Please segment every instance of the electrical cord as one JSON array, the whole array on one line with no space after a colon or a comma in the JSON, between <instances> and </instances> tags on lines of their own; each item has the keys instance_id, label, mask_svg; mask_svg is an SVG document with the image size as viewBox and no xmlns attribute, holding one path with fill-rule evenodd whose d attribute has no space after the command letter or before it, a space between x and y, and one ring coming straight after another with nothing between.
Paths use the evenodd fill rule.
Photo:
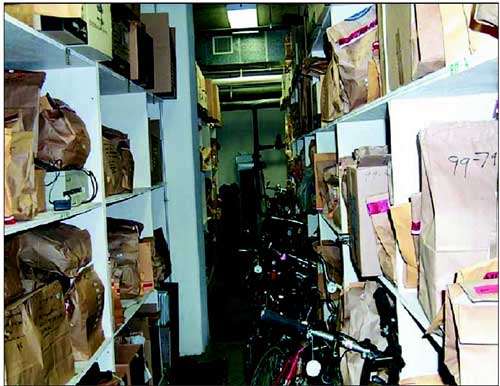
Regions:
<instances>
[{"instance_id":1,"label":"electrical cord","mask_svg":"<svg viewBox=\"0 0 500 386\"><path fill-rule=\"evenodd\" d=\"M49 203L54 206L54 201L52 201L51 196L56 182L60 176L61 172L65 171L73 170L85 173L90 181L92 189L92 193L89 198L74 206L75 207L88 203L92 201L97 197L98 191L98 185L97 180L93 172L84 168L65 169L61 168L62 161L63 160L59 159L55 161L47 163L36 159L36 165L43 167L45 170L57 173L52 181L45 185L46 187L51 186L49 193ZM71 199L71 194L68 193L69 199Z\"/></svg>"}]
</instances>

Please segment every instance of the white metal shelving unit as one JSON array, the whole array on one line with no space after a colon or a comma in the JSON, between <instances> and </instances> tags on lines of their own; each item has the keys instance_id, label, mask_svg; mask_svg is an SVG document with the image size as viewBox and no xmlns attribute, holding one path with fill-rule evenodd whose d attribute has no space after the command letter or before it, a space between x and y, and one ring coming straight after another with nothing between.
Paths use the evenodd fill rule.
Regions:
<instances>
[{"instance_id":1,"label":"white metal shelving unit","mask_svg":"<svg viewBox=\"0 0 500 386\"><path fill-rule=\"evenodd\" d=\"M495 51L488 56L472 56L464 58L420 79L399 88L372 102L358 108L323 127L296 139L297 143L313 133L316 137L318 152L336 152L338 158L350 155L355 148L366 145L388 145L392 156L392 169L394 192L394 206L407 202L411 194L420 191L420 166L417 148L417 133L431 122L442 122L458 120L485 120L492 119L498 96L498 57ZM443 344L443 337L435 334L423 336L430 324L417 298L417 290L395 285L383 277L378 277L379 282L387 288L396 298L399 330L399 338L406 365L401 372L401 379L424 374L436 373L438 369L439 357ZM320 231L322 239L345 238L348 233L346 208L341 197L341 213L342 223L340 228L325 216L320 214ZM348 245L343 244L344 286L358 279L352 263ZM403 271L403 262L398 249L397 262L398 283L402 283Z\"/></svg>"},{"instance_id":2,"label":"white metal shelving unit","mask_svg":"<svg viewBox=\"0 0 500 386\"><path fill-rule=\"evenodd\" d=\"M60 212L48 211L40 214L30 221L5 226L4 236L10 235L57 221L62 221L88 230L91 236L93 256L92 263L105 288L105 302L102 325L106 339L90 360L75 362L75 375L67 384L77 384L94 362L98 362L102 370L114 370L114 338L145 302L157 302L156 290L138 299L122 300L125 314L125 322L118 330L114 329L111 289L111 274L108 259L106 216L137 220L145 224L141 237L153 237L153 230L161 226L168 241L165 201L167 196L165 182L151 187L148 119L161 119L162 100L72 48L63 45L4 13L4 69L17 69L43 71L47 74L42 90L42 95L48 92L52 96L64 101L75 110L85 123L91 140L91 151L84 168L93 171L99 186L97 197L93 202ZM133 192L105 197L101 124L123 131L129 136L135 163Z\"/></svg>"}]
</instances>

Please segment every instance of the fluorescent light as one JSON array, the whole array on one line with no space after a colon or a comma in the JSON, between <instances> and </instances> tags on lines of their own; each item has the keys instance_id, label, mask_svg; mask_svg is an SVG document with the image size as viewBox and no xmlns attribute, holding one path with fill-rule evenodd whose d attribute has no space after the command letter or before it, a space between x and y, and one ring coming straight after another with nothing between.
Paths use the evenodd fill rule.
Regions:
<instances>
[{"instance_id":1,"label":"fluorescent light","mask_svg":"<svg viewBox=\"0 0 500 386\"><path fill-rule=\"evenodd\" d=\"M253 28L258 26L256 6L255 4L227 4L227 12L230 25L232 29Z\"/></svg>"},{"instance_id":2,"label":"fluorescent light","mask_svg":"<svg viewBox=\"0 0 500 386\"><path fill-rule=\"evenodd\" d=\"M260 32L257 30L242 30L240 31L235 31L231 33L233 34L256 34Z\"/></svg>"}]
</instances>

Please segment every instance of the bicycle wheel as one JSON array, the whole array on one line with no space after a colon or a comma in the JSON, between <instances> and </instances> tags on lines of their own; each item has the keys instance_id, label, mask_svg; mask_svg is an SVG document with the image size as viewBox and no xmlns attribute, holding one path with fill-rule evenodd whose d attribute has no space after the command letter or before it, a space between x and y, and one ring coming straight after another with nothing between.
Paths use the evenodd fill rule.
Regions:
<instances>
[{"instance_id":1,"label":"bicycle wheel","mask_svg":"<svg viewBox=\"0 0 500 386\"><path fill-rule=\"evenodd\" d=\"M264 354L257 365L255 370L250 384L253 386L262 385L272 385L280 373L281 370L286 358L285 354L278 346L273 346Z\"/></svg>"}]
</instances>

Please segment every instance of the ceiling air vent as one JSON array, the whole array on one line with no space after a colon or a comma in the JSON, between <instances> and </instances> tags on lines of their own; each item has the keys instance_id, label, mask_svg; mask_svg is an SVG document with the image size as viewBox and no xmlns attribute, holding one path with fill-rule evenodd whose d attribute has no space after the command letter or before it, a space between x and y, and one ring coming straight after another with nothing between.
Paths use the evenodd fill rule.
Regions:
<instances>
[{"instance_id":1,"label":"ceiling air vent","mask_svg":"<svg viewBox=\"0 0 500 386\"><path fill-rule=\"evenodd\" d=\"M213 54L216 55L225 54L229 54L233 53L232 40L232 36L214 36L213 39Z\"/></svg>"}]
</instances>

